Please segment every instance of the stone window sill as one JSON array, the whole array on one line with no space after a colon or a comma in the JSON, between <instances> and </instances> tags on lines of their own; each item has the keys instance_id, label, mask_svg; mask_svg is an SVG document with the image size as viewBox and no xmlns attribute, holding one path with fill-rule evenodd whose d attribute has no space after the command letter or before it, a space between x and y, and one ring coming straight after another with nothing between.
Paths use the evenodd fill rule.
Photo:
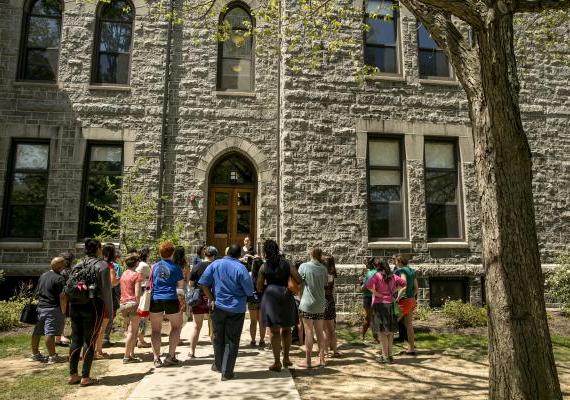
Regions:
<instances>
[{"instance_id":1,"label":"stone window sill","mask_svg":"<svg viewBox=\"0 0 570 400\"><path fill-rule=\"evenodd\" d=\"M377 241L375 242L368 242L368 248L371 249L411 249L413 244L409 241Z\"/></svg>"},{"instance_id":2,"label":"stone window sill","mask_svg":"<svg viewBox=\"0 0 570 400\"><path fill-rule=\"evenodd\" d=\"M113 91L128 92L132 91L130 86L122 85L103 85L91 84L89 85L88 86L88 90L93 91Z\"/></svg>"},{"instance_id":3,"label":"stone window sill","mask_svg":"<svg viewBox=\"0 0 570 400\"><path fill-rule=\"evenodd\" d=\"M11 86L18 87L43 88L50 89L59 89L60 85L56 82L36 81L14 81Z\"/></svg>"},{"instance_id":4,"label":"stone window sill","mask_svg":"<svg viewBox=\"0 0 570 400\"><path fill-rule=\"evenodd\" d=\"M44 245L42 241L38 242L32 242L12 241L1 241L0 244L0 249L42 249Z\"/></svg>"},{"instance_id":5,"label":"stone window sill","mask_svg":"<svg viewBox=\"0 0 570 400\"><path fill-rule=\"evenodd\" d=\"M460 249L469 248L469 243L465 242L428 242L427 245L428 249Z\"/></svg>"},{"instance_id":6,"label":"stone window sill","mask_svg":"<svg viewBox=\"0 0 570 400\"><path fill-rule=\"evenodd\" d=\"M461 85L459 81L455 79L421 79L419 80L420 84L429 85L455 86L456 87Z\"/></svg>"},{"instance_id":7,"label":"stone window sill","mask_svg":"<svg viewBox=\"0 0 570 400\"><path fill-rule=\"evenodd\" d=\"M368 81L383 81L400 82L404 83L406 82L406 78L404 76L400 75L393 75L380 74L376 75L369 75L364 78Z\"/></svg>"},{"instance_id":8,"label":"stone window sill","mask_svg":"<svg viewBox=\"0 0 570 400\"><path fill-rule=\"evenodd\" d=\"M228 91L214 91L211 93L215 96L220 97L246 97L255 98L257 93L253 92L248 92Z\"/></svg>"},{"instance_id":9,"label":"stone window sill","mask_svg":"<svg viewBox=\"0 0 570 400\"><path fill-rule=\"evenodd\" d=\"M85 246L84 242L78 242L77 244L76 242L75 249L78 250L82 250L86 247ZM120 243L118 242L113 242L114 246L118 248L120 247ZM105 242L101 244L104 245L102 244L107 243L109 242Z\"/></svg>"}]
</instances>

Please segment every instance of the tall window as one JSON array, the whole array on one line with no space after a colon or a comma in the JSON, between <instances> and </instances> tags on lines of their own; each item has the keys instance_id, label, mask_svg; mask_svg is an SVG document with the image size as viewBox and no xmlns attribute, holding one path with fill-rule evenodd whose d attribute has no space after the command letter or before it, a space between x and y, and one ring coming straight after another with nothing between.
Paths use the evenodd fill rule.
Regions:
<instances>
[{"instance_id":1,"label":"tall window","mask_svg":"<svg viewBox=\"0 0 570 400\"><path fill-rule=\"evenodd\" d=\"M447 56L445 53L437 44L423 24L418 23L418 40L419 66L420 78L453 78L453 73Z\"/></svg>"},{"instance_id":2,"label":"tall window","mask_svg":"<svg viewBox=\"0 0 570 400\"><path fill-rule=\"evenodd\" d=\"M49 142L22 142L13 142L10 155L9 169L6 181L4 217L2 236L8 238L41 239L43 234L43 226L48 182Z\"/></svg>"},{"instance_id":3,"label":"tall window","mask_svg":"<svg viewBox=\"0 0 570 400\"><path fill-rule=\"evenodd\" d=\"M397 3L389 0L368 0L366 3L366 23L369 27L369 31L366 33L364 54L365 64L376 67L383 73L399 73L398 21L399 17L397 9Z\"/></svg>"},{"instance_id":4,"label":"tall window","mask_svg":"<svg viewBox=\"0 0 570 400\"><path fill-rule=\"evenodd\" d=\"M247 34L253 27L253 20L249 12L240 5L235 4L230 6L226 14L221 16L221 29L224 33L229 31L229 39L219 42L218 57L218 66L217 89L221 91L253 91L253 79L254 75L253 56L253 40L252 36Z\"/></svg>"},{"instance_id":5,"label":"tall window","mask_svg":"<svg viewBox=\"0 0 570 400\"><path fill-rule=\"evenodd\" d=\"M104 3L100 6L97 23L96 49L93 80L95 83L112 84L128 84L130 72L130 58L134 13L134 9L128 0L113 0L109 3Z\"/></svg>"},{"instance_id":6,"label":"tall window","mask_svg":"<svg viewBox=\"0 0 570 400\"><path fill-rule=\"evenodd\" d=\"M369 202L368 208L369 238L405 238L404 211L403 176L402 149L401 140L390 138L376 138L370 140L368 144L369 182L368 190Z\"/></svg>"},{"instance_id":7,"label":"tall window","mask_svg":"<svg viewBox=\"0 0 570 400\"><path fill-rule=\"evenodd\" d=\"M457 143L453 141L433 140L425 140L425 183L426 199L427 229L428 239L458 239L462 237L460 204L460 193L459 184Z\"/></svg>"},{"instance_id":8,"label":"tall window","mask_svg":"<svg viewBox=\"0 0 570 400\"><path fill-rule=\"evenodd\" d=\"M123 155L122 144L107 144L89 143L87 149L83 185L82 214L82 219L80 225L80 237L82 238L95 236L100 233L100 227L93 223L100 220L107 221L111 220L111 214L97 208L106 205L116 208L120 206L114 190L120 186L123 166Z\"/></svg>"},{"instance_id":9,"label":"tall window","mask_svg":"<svg viewBox=\"0 0 570 400\"><path fill-rule=\"evenodd\" d=\"M24 15L24 36L21 41L22 45L19 78L25 80L50 81L56 81L57 77L62 16L62 5L60 0L35 0L30 3L30 7Z\"/></svg>"}]
</instances>

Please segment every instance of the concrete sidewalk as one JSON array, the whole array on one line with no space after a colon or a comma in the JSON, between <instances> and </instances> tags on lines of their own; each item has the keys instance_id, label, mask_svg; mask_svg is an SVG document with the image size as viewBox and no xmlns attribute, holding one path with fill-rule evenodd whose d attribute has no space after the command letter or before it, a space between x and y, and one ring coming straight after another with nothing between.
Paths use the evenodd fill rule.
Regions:
<instances>
[{"instance_id":1,"label":"concrete sidewalk","mask_svg":"<svg viewBox=\"0 0 570 400\"><path fill-rule=\"evenodd\" d=\"M222 382L220 374L210 370L214 358L213 349L209 339L207 321L203 325L195 359L188 359L189 346L178 346L177 351L182 365L178 367L168 367L157 369L152 369L135 388L128 399L133 400L151 399L160 400L207 399L227 399L268 400L273 398L293 400L301 400L292 377L288 370L284 369L279 373L271 372L266 368L273 363L272 351L268 350L261 351L256 348L249 347L249 320L246 319L241 339L241 345L235 369L235 379ZM182 338L188 343L194 323L187 323L182 331Z\"/></svg>"}]
</instances>

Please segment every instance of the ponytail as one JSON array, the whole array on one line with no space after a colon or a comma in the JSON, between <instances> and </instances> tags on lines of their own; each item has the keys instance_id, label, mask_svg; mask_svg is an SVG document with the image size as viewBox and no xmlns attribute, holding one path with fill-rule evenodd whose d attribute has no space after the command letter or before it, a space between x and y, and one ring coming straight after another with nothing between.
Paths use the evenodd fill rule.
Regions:
<instances>
[{"instance_id":1,"label":"ponytail","mask_svg":"<svg viewBox=\"0 0 570 400\"><path fill-rule=\"evenodd\" d=\"M311 257L319 262L319 263L324 264L323 257L323 253L321 248L315 247L312 251L311 253Z\"/></svg>"}]
</instances>

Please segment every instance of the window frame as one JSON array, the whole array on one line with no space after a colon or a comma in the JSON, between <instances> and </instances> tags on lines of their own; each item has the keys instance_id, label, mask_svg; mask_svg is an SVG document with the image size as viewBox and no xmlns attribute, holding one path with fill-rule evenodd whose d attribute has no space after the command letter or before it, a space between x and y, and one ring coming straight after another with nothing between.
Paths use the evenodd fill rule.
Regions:
<instances>
[{"instance_id":1,"label":"window frame","mask_svg":"<svg viewBox=\"0 0 570 400\"><path fill-rule=\"evenodd\" d=\"M25 73L27 65L27 55L29 50L42 50L46 51L48 49L27 46L29 35L30 22L32 17L36 17L54 19L57 17L40 15L32 15L32 9L39 0L28 0L25 4L23 9L22 22L18 60L17 77L16 81L46 83L57 83L58 79L61 49L62 32L64 17L64 3L62 0L58 0L60 5L61 13L60 17L58 18L60 22L59 27L59 35L58 58L53 80L46 80L30 79L25 77Z\"/></svg>"},{"instance_id":2,"label":"window frame","mask_svg":"<svg viewBox=\"0 0 570 400\"><path fill-rule=\"evenodd\" d=\"M96 21L92 61L91 76L91 80L90 84L94 86L131 86L132 64L133 54L134 32L136 16L136 10L131 0L125 0L131 8L132 12L132 18L129 23L120 21L105 20L102 18L102 14L104 7L111 4L114 0L111 0L111 3L104 3L100 1L99 2L96 14ZM99 74L99 67L101 54L112 54L119 55L124 53L104 52L100 51L102 24L104 22L109 22L124 25L130 24L131 30L129 52L129 62L127 74L127 82L125 83L100 82L98 78Z\"/></svg>"},{"instance_id":3,"label":"window frame","mask_svg":"<svg viewBox=\"0 0 570 400\"><path fill-rule=\"evenodd\" d=\"M255 93L255 58L255 49L256 43L254 34L249 39L251 43L250 72L251 81L250 84L250 88L246 91L238 89L229 89L221 87L223 73L222 68L224 59L237 59L230 57L224 57L223 46L225 42L218 41L217 61L216 82L216 91L221 92L232 92ZM227 9L219 15L218 26L222 25L228 13L235 8L240 8L248 14L252 25L252 30L256 25L256 21L252 14L249 6L241 1L234 1L229 3L226 7Z\"/></svg>"},{"instance_id":4,"label":"window frame","mask_svg":"<svg viewBox=\"0 0 570 400\"><path fill-rule=\"evenodd\" d=\"M456 81L456 75L448 55L445 52L439 45L436 40L432 37L430 32L423 24L421 21L417 20L416 25L417 54L418 64L418 72L420 80L439 80ZM431 51L435 53L442 53L446 57L449 70L449 76L427 75L422 75L420 67L420 54L422 50L425 51ZM430 37L436 45L436 49L426 48L420 47L420 27L423 26Z\"/></svg>"},{"instance_id":5,"label":"window frame","mask_svg":"<svg viewBox=\"0 0 570 400\"><path fill-rule=\"evenodd\" d=\"M0 232L0 239L3 241L12 241L17 242L21 241L32 242L38 242L43 240L45 225L45 215L48 202L47 198L49 185L51 160L51 143L50 139L39 139L17 138L12 138L9 151L7 169L4 182L4 193L2 214ZM16 154L16 148L20 144L48 145L48 154L47 167L45 171L46 181L44 211L42 215L41 228L40 236L36 237L9 236L9 226L8 221L10 204L10 199L13 189L14 174L19 172L28 173L37 173L37 170L19 170L15 168Z\"/></svg>"},{"instance_id":6,"label":"window frame","mask_svg":"<svg viewBox=\"0 0 570 400\"><path fill-rule=\"evenodd\" d=\"M98 174L96 175L111 176L122 176L124 171L125 164L124 155L124 142L118 141L95 141L88 141L86 145L84 162L82 176L81 188L80 211L79 215L80 217L78 227L78 239L82 240L88 237L86 234L86 214L88 191L88 178L90 174L91 149L94 147L121 147L121 169L120 173L114 174ZM119 200L119 207L120 205L120 198Z\"/></svg>"},{"instance_id":7,"label":"window frame","mask_svg":"<svg viewBox=\"0 0 570 400\"><path fill-rule=\"evenodd\" d=\"M424 140L423 158L424 162L424 188L425 200L424 204L426 211L426 238L428 243L435 242L451 242L465 240L464 211L464 204L462 184L461 163L459 144L458 138L426 137ZM429 237L428 218L427 212L428 204L445 205L443 206L456 205L457 209L458 235L457 237L453 237L437 238ZM455 172L457 175L457 183L455 196L456 200L454 203L447 202L443 203L428 203L427 194L427 174L428 170L447 172ZM455 168L428 168L426 164L426 144L431 142L436 143L448 143L454 146L453 150Z\"/></svg>"},{"instance_id":8,"label":"window frame","mask_svg":"<svg viewBox=\"0 0 570 400\"><path fill-rule=\"evenodd\" d=\"M407 198L408 193L407 186L407 174L405 150L405 139L404 135L392 134L383 134L373 133L368 135L367 140L366 165L366 176L367 182L366 191L368 242L379 241L398 241L407 240L409 235ZM371 204L386 204L401 203L402 211L402 236L389 236L381 237L371 236L371 227L370 208ZM370 178L372 170L400 171L400 202L372 202L370 198ZM370 142L375 141L381 141L388 140L397 141L399 145L400 168L387 166L370 166Z\"/></svg>"},{"instance_id":9,"label":"window frame","mask_svg":"<svg viewBox=\"0 0 570 400\"><path fill-rule=\"evenodd\" d=\"M363 38L362 59L364 65L370 66L378 68L378 66L366 64L365 59L366 47L385 48L395 48L396 54L396 66L397 72L394 73L390 72L378 71L378 76L399 77L403 77L402 56L401 25L401 17L399 7L401 7L398 0L379 0L382 1L388 1L392 2L392 6L397 5L398 9L394 9L394 13L398 15L393 23L396 27L396 36L395 45L391 46L374 44L368 44L367 39L367 32L363 32ZM366 11L366 0L364 0L363 7L364 22L366 25L369 15Z\"/></svg>"}]
</instances>

